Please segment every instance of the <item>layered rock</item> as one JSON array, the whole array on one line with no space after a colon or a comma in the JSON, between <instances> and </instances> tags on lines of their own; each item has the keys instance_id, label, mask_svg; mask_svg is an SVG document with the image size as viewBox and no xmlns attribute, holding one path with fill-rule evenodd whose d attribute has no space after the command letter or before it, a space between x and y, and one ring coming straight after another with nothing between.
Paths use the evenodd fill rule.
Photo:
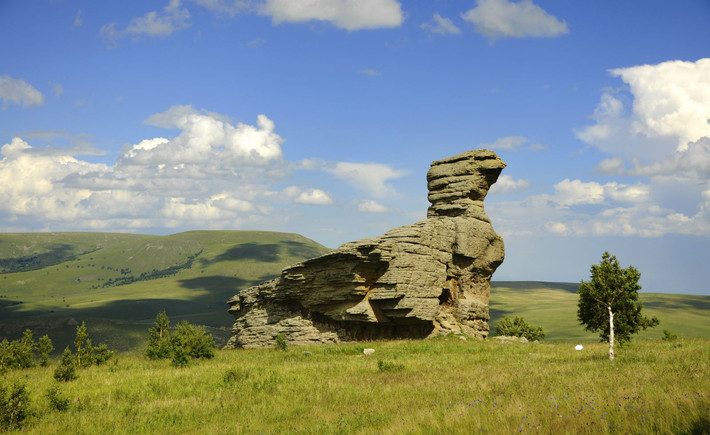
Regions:
<instances>
[{"instance_id":1,"label":"layered rock","mask_svg":"<svg viewBox=\"0 0 710 435\"><path fill-rule=\"evenodd\" d=\"M381 338L422 338L454 332L482 338L488 336L490 278L504 258L503 240L494 230L484 210L483 200L505 165L492 151L475 150L433 162L427 176L430 206L425 220L391 230L376 238L347 243L328 253L284 269L281 277L241 291L229 301L230 311L236 318L227 348L273 346L275 336L282 333L289 344L310 344Z\"/></svg>"}]
</instances>

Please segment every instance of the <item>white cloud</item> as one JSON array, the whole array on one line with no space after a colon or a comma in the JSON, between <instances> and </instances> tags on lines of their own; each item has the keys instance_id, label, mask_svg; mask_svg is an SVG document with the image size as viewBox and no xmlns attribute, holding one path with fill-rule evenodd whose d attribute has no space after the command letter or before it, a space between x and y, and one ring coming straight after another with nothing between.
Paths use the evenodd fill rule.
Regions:
<instances>
[{"instance_id":1,"label":"white cloud","mask_svg":"<svg viewBox=\"0 0 710 435\"><path fill-rule=\"evenodd\" d=\"M525 190L530 184L529 180L525 179L521 179L515 180L512 176L505 174L499 176L498 180L493 185L489 191L489 193L498 193L502 194L505 193Z\"/></svg>"},{"instance_id":2,"label":"white cloud","mask_svg":"<svg viewBox=\"0 0 710 435\"><path fill-rule=\"evenodd\" d=\"M12 102L26 106L40 106L44 104L43 94L23 79L15 79L5 74L0 76L0 98L6 102Z\"/></svg>"},{"instance_id":3,"label":"white cloud","mask_svg":"<svg viewBox=\"0 0 710 435\"><path fill-rule=\"evenodd\" d=\"M639 176L648 176L671 175L679 177L689 177L704 180L710 179L710 137L703 137L697 141L689 143L686 147L678 150L673 154L658 162L647 165L642 165L638 161L634 161L634 168L628 171L628 174Z\"/></svg>"},{"instance_id":4,"label":"white cloud","mask_svg":"<svg viewBox=\"0 0 710 435\"><path fill-rule=\"evenodd\" d=\"M458 34L462 31L455 25L451 19L446 18L442 17L438 12L435 13L430 21L422 24L421 28L428 30L433 33L442 35L453 34Z\"/></svg>"},{"instance_id":5,"label":"white cloud","mask_svg":"<svg viewBox=\"0 0 710 435\"><path fill-rule=\"evenodd\" d=\"M320 189L313 189L313 188L304 190L296 186L291 186L283 190L288 197L291 197L294 203L316 205L329 205L333 204L333 200L330 194Z\"/></svg>"},{"instance_id":6,"label":"white cloud","mask_svg":"<svg viewBox=\"0 0 710 435\"><path fill-rule=\"evenodd\" d=\"M244 0L196 0L197 4L206 8L207 9L219 14L225 14L230 16L234 16L239 13L251 10L251 2Z\"/></svg>"},{"instance_id":7,"label":"white cloud","mask_svg":"<svg viewBox=\"0 0 710 435\"><path fill-rule=\"evenodd\" d=\"M366 213L384 213L391 212L389 208L375 201L371 200L360 200L356 202L358 211Z\"/></svg>"},{"instance_id":8,"label":"white cloud","mask_svg":"<svg viewBox=\"0 0 710 435\"><path fill-rule=\"evenodd\" d=\"M145 14L144 16L133 18L127 26L122 30L118 30L115 23L111 23L103 26L100 31L103 37L108 41L112 43L121 38L126 37L131 37L136 38L144 35L151 36L166 37L177 31L184 29L190 26L189 20L190 16L189 11L185 8L181 8L181 4L180 0L170 0L169 4L163 8L162 12L152 11Z\"/></svg>"},{"instance_id":9,"label":"white cloud","mask_svg":"<svg viewBox=\"0 0 710 435\"><path fill-rule=\"evenodd\" d=\"M490 144L480 144L479 147L482 148L486 148L494 150L515 150L523 144L527 142L527 138L520 136L510 136L506 137L500 138L494 142Z\"/></svg>"},{"instance_id":10,"label":"white cloud","mask_svg":"<svg viewBox=\"0 0 710 435\"><path fill-rule=\"evenodd\" d=\"M620 77L628 86L633 104L625 104L620 92L608 91L601 95L601 100L593 116L596 123L577 132L579 138L606 153L627 158L637 158L648 162L664 158L675 151L683 151L690 143L710 134L710 57L695 62L669 61L654 65L646 65L614 69L610 71L613 76Z\"/></svg>"},{"instance_id":11,"label":"white cloud","mask_svg":"<svg viewBox=\"0 0 710 435\"><path fill-rule=\"evenodd\" d=\"M395 0L314 0L304 1L282 0L268 0L258 8L261 14L270 16L275 24L286 22L301 22L315 20L331 22L337 27L351 31L363 29L399 27L404 20L400 3Z\"/></svg>"},{"instance_id":12,"label":"white cloud","mask_svg":"<svg viewBox=\"0 0 710 435\"><path fill-rule=\"evenodd\" d=\"M462 14L463 19L473 24L476 32L480 33L492 40L504 37L522 38L527 37L550 37L568 33L569 29L566 23L549 14L530 0L523 0L517 3L506 0L479 0L476 7Z\"/></svg>"},{"instance_id":13,"label":"white cloud","mask_svg":"<svg viewBox=\"0 0 710 435\"><path fill-rule=\"evenodd\" d=\"M387 165L375 163L359 163L339 162L332 168L328 169L328 172L356 187L364 190L378 197L382 197L394 192L393 188L386 183L390 180L395 179L405 175L406 171L396 170Z\"/></svg>"},{"instance_id":14,"label":"white cloud","mask_svg":"<svg viewBox=\"0 0 710 435\"><path fill-rule=\"evenodd\" d=\"M172 140L156 138L133 146L122 153L120 160L125 165L150 165L172 163L202 163L211 162L226 169L225 165L236 162L243 164L265 164L282 158L281 144L283 140L274 130L274 122L264 115L258 115L256 126L239 123L235 126L226 121L226 117L206 112L200 112L189 106L173 106L165 112L151 116L146 122L151 125L169 128L180 128L181 134Z\"/></svg>"}]
</instances>

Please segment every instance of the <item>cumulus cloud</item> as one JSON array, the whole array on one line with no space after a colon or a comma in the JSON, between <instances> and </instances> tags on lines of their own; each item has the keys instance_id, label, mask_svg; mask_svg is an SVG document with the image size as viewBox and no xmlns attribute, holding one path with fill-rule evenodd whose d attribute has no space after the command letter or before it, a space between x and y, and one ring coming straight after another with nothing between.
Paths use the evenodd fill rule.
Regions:
<instances>
[{"instance_id":1,"label":"cumulus cloud","mask_svg":"<svg viewBox=\"0 0 710 435\"><path fill-rule=\"evenodd\" d=\"M281 144L283 140L274 130L274 122L264 115L257 116L257 126L239 123L235 126L219 115L198 111L190 106L173 106L165 112L154 115L146 120L147 124L168 128L177 128L182 131L175 139L156 138L143 141L124 150L119 158L123 165L149 165L179 163L203 163L212 162L219 166L236 162L254 164L265 164L282 158Z\"/></svg>"},{"instance_id":2,"label":"cumulus cloud","mask_svg":"<svg viewBox=\"0 0 710 435\"><path fill-rule=\"evenodd\" d=\"M598 148L605 153L626 158L638 158L648 162L663 158L676 151L683 151L688 147L688 143L710 135L710 57L695 62L679 61L669 61L654 65L645 65L614 69L609 72L620 79L628 86L629 97L618 91L608 90L603 93L593 116L596 123L580 130L577 134L580 139Z\"/></svg>"},{"instance_id":3,"label":"cumulus cloud","mask_svg":"<svg viewBox=\"0 0 710 435\"><path fill-rule=\"evenodd\" d=\"M431 32L431 33L443 35L452 34L460 34L460 29L455 25L451 19L446 18L442 17L438 12L433 15L431 20L422 24L421 27L422 28Z\"/></svg>"},{"instance_id":4,"label":"cumulus cloud","mask_svg":"<svg viewBox=\"0 0 710 435\"><path fill-rule=\"evenodd\" d=\"M692 177L706 180L710 179L710 137L703 137L696 141L688 143L685 147L679 149L671 155L658 162L647 165L640 164L638 161L634 161L634 167L625 173L637 176L646 176L673 175L681 177Z\"/></svg>"},{"instance_id":5,"label":"cumulus cloud","mask_svg":"<svg viewBox=\"0 0 710 435\"><path fill-rule=\"evenodd\" d=\"M337 27L351 31L363 29L399 27L403 23L404 18L400 3L395 0L315 0L303 1L281 0L266 0L259 8L259 13L270 16L275 24L286 22L302 22L314 20L331 22Z\"/></svg>"},{"instance_id":6,"label":"cumulus cloud","mask_svg":"<svg viewBox=\"0 0 710 435\"><path fill-rule=\"evenodd\" d=\"M285 189L284 188L284 193L291 198L294 203L316 205L329 205L333 204L333 200L330 194L320 189L309 188L304 190L296 186L291 186Z\"/></svg>"},{"instance_id":7,"label":"cumulus cloud","mask_svg":"<svg viewBox=\"0 0 710 435\"><path fill-rule=\"evenodd\" d=\"M80 147L34 147L18 136L1 148L0 175L0 221L4 222L3 230L17 229L32 222L41 223L43 229L93 229L132 230L170 228L181 226L204 228L233 228L246 222L263 221L265 216L278 220L279 215L270 214L271 208L284 206L270 186L289 174L290 165L281 158L281 137L274 132L274 122L265 116L259 116L256 125L228 122L224 116L196 110L189 106L176 106L149 119L180 130L175 138L158 137L125 146L113 165L90 163L75 156L93 150ZM302 190L295 198L295 202L324 204L332 199L324 192L317 189ZM53 138L72 139L66 132L39 131L28 135L37 138Z\"/></svg>"},{"instance_id":8,"label":"cumulus cloud","mask_svg":"<svg viewBox=\"0 0 710 435\"><path fill-rule=\"evenodd\" d=\"M23 79L16 79L11 77L6 74L0 75L0 99L4 100L5 103L11 102L25 106L40 106L44 104L44 98L41 92L28 83Z\"/></svg>"},{"instance_id":9,"label":"cumulus cloud","mask_svg":"<svg viewBox=\"0 0 710 435\"><path fill-rule=\"evenodd\" d=\"M169 4L163 8L162 12L154 11L148 12L144 16L133 18L127 26L123 30L117 29L117 23L111 23L103 26L100 31L101 35L108 41L112 43L121 38L126 37L138 38L143 35L161 37L165 37L190 26L189 20L190 14L188 10L181 7L181 0L170 0Z\"/></svg>"},{"instance_id":10,"label":"cumulus cloud","mask_svg":"<svg viewBox=\"0 0 710 435\"><path fill-rule=\"evenodd\" d=\"M476 32L482 34L492 41L505 37L523 38L528 37L551 37L569 33L568 25L554 16L549 14L530 0L523 0L517 3L506 0L479 0L477 6L462 14L463 19L473 24Z\"/></svg>"},{"instance_id":11,"label":"cumulus cloud","mask_svg":"<svg viewBox=\"0 0 710 435\"><path fill-rule=\"evenodd\" d=\"M394 189L388 184L388 181L399 178L406 174L406 171L396 170L385 164L373 163L359 163L339 162L327 171L344 180L356 188L362 189L377 197L382 197L393 193Z\"/></svg>"},{"instance_id":12,"label":"cumulus cloud","mask_svg":"<svg viewBox=\"0 0 710 435\"><path fill-rule=\"evenodd\" d=\"M530 184L529 180L525 179L520 179L516 180L511 176L506 174L502 174L491 188L489 192L492 193L506 193L525 190Z\"/></svg>"}]
</instances>

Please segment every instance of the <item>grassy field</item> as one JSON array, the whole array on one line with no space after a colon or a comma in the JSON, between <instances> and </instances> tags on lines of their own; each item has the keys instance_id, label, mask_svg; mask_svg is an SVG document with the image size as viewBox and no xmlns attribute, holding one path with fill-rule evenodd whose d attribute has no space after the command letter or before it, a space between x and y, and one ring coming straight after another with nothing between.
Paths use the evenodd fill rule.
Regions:
<instances>
[{"instance_id":1,"label":"grassy field","mask_svg":"<svg viewBox=\"0 0 710 435\"><path fill-rule=\"evenodd\" d=\"M239 290L279 275L282 268L325 252L327 248L297 234L242 231L194 231L167 236L89 233L0 234L0 269L4 270L0 277L0 337L17 338L27 326L34 330L37 337L48 333L61 349L70 341L77 323L85 320L93 337L114 349L127 350L143 346L145 331L160 310L166 309L173 321L185 320L207 326L220 343L229 338L233 317L227 313L226 301Z\"/></svg>"},{"instance_id":2,"label":"grassy field","mask_svg":"<svg viewBox=\"0 0 710 435\"><path fill-rule=\"evenodd\" d=\"M710 432L710 339L680 339L676 341L638 340L618 350L615 362L608 361L605 344L589 344L580 352L567 343L507 344L451 336L422 341L389 341L301 348L218 351L214 360L192 362L187 368L173 368L168 361L151 361L137 355L123 353L106 365L81 370L77 381L58 384L59 394L70 402L68 411L52 410L45 393L54 383L51 367L9 371L3 377L3 383L23 382L30 394L30 414L22 428L23 433L205 433L216 434L263 433L445 433L449 434L498 433L610 434L615 433L701 434ZM375 355L363 356L363 347L375 348Z\"/></svg>"},{"instance_id":3,"label":"grassy field","mask_svg":"<svg viewBox=\"0 0 710 435\"><path fill-rule=\"evenodd\" d=\"M591 341L598 340L598 336L584 330L583 326L579 325L576 318L578 297L576 293L578 284L570 283L528 282L493 282L492 287L490 305L492 332L495 324L505 316L520 316L533 325L542 326L546 334L545 340L554 342L565 341ZM710 296L650 293L640 293L640 299L644 306L644 313L649 316L657 316L661 322L659 326L641 332L634 338L638 340L661 338L665 329L685 337L699 337L710 338Z\"/></svg>"}]
</instances>

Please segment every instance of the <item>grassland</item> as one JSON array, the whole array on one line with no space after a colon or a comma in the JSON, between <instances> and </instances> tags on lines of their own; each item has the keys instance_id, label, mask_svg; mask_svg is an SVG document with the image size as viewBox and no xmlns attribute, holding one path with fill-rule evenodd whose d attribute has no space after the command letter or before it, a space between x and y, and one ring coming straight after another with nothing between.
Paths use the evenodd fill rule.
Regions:
<instances>
[{"instance_id":1,"label":"grassland","mask_svg":"<svg viewBox=\"0 0 710 435\"><path fill-rule=\"evenodd\" d=\"M92 337L114 349L127 350L142 347L145 340L144 333L160 310L166 309L173 321L185 320L207 326L220 343L228 338L233 318L226 311L226 301L240 289L279 275L282 268L327 251L325 247L296 234L246 231L194 231L169 236L87 233L0 234L0 325L0 337L17 338L24 328L33 328L36 337L49 333L59 350L71 341L77 322L86 321Z\"/></svg>"},{"instance_id":2,"label":"grassland","mask_svg":"<svg viewBox=\"0 0 710 435\"><path fill-rule=\"evenodd\" d=\"M69 411L52 411L45 393L54 382L51 367L9 371L2 380L9 384L16 381L25 383L30 394L30 406L34 414L25 421L22 433L208 433L212 434L267 433L445 433L449 434L500 433L610 434L615 433L701 434L710 432L710 340L681 338L677 341L640 340L619 349L615 362L608 361L604 344L588 344L583 351L575 351L569 343L507 344L451 336L422 341L387 341L302 348L219 351L213 360L194 362L186 368L173 368L168 361L149 361L138 355L122 354L106 365L81 370L79 380L59 384L60 394L70 400ZM375 355L363 356L362 347L374 347Z\"/></svg>"},{"instance_id":3,"label":"grassland","mask_svg":"<svg viewBox=\"0 0 710 435\"><path fill-rule=\"evenodd\" d=\"M493 282L490 300L491 325L495 325L503 316L520 316L533 325L542 326L546 334L545 340L555 342L579 341L584 342L598 340L598 336L584 330L583 326L579 325L576 318L578 297L576 293L578 284L570 283L528 282ZM686 337L699 337L710 338L710 296L651 293L640 293L639 299L644 305L644 313L649 316L657 316L661 321L660 326L643 331L635 336L634 340L657 339L662 337L664 329Z\"/></svg>"}]
</instances>

